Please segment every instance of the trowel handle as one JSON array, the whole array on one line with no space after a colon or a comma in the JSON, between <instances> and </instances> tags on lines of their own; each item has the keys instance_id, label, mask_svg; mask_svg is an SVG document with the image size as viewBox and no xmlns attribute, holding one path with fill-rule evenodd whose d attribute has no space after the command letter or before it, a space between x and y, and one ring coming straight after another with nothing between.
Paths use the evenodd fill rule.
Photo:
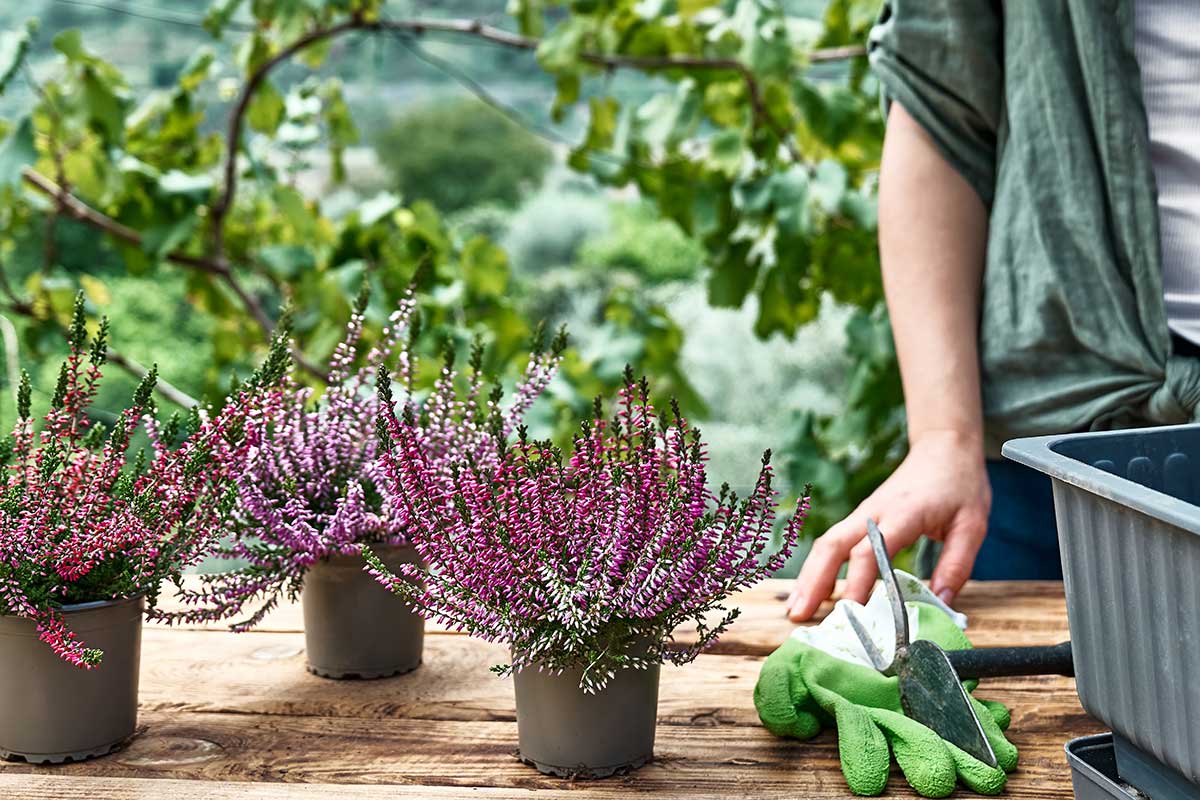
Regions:
<instances>
[{"instance_id":1,"label":"trowel handle","mask_svg":"<svg viewBox=\"0 0 1200 800\"><path fill-rule=\"evenodd\" d=\"M1049 675L1075 676L1070 641L1051 646L1004 647L988 647L946 652L960 679Z\"/></svg>"}]
</instances>

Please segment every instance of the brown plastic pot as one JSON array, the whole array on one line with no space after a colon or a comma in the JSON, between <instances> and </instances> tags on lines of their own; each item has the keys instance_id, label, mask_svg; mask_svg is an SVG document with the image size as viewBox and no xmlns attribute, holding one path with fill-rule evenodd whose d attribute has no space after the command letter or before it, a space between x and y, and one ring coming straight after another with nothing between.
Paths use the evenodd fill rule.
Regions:
<instances>
[{"instance_id":1,"label":"brown plastic pot","mask_svg":"<svg viewBox=\"0 0 1200 800\"><path fill-rule=\"evenodd\" d=\"M107 754L132 735L136 727L141 633L144 603L138 598L64 606L62 613L67 625L89 646L103 650L103 663L90 671L64 662L38 636L35 621L13 616L0 616L0 758L40 763L75 761Z\"/></svg>"},{"instance_id":2,"label":"brown plastic pot","mask_svg":"<svg viewBox=\"0 0 1200 800\"><path fill-rule=\"evenodd\" d=\"M543 773L572 778L602 778L641 767L653 757L660 669L656 663L648 669L620 669L601 692L587 694L579 687L582 669L572 669L556 675L531 666L514 673L520 759Z\"/></svg>"},{"instance_id":3,"label":"brown plastic pot","mask_svg":"<svg viewBox=\"0 0 1200 800\"><path fill-rule=\"evenodd\" d=\"M365 562L361 555L335 554L311 566L304 579L302 598L308 671L323 677L338 679L356 678L369 679L386 677L411 671L420 666L423 650L424 620L364 570ZM419 556L412 546L375 546L371 548L391 569L402 563L419 563Z\"/></svg>"}]
</instances>

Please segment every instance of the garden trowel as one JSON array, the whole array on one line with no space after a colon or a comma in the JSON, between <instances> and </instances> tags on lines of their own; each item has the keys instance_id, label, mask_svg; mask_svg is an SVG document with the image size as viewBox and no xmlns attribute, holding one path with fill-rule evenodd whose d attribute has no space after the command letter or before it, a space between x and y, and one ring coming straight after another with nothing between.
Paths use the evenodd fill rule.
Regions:
<instances>
[{"instance_id":1,"label":"garden trowel","mask_svg":"<svg viewBox=\"0 0 1200 800\"><path fill-rule=\"evenodd\" d=\"M889 662L851 607L846 607L847 616L871 663L881 673L897 676L902 706L907 716L931 728L945 740L992 767L997 766L997 760L961 680L970 678L1054 674L1074 676L1070 642L1048 647L981 648L947 652L933 642L919 639L911 641L905 600L892 568L883 535L874 520L868 520L868 534L893 615L896 640L894 655Z\"/></svg>"}]
</instances>

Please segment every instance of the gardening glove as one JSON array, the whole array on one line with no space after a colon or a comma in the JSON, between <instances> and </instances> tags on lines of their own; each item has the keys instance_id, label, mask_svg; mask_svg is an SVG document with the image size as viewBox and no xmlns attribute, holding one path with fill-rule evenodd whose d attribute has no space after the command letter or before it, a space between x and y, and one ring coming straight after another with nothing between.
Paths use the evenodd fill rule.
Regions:
<instances>
[{"instance_id":1,"label":"gardening glove","mask_svg":"<svg viewBox=\"0 0 1200 800\"><path fill-rule=\"evenodd\" d=\"M846 621L845 610L836 610L818 627L801 628L765 661L755 691L755 704L763 724L776 735L808 739L831 725L837 726L842 770L851 791L860 795L878 795L885 789L890 767L890 751L914 790L925 797L944 797L952 792L958 781L983 794L998 794L1006 783L1006 773L1016 767L1017 751L1002 733L1011 718L1003 705L971 699L1000 766L991 768L938 736L933 730L903 715L896 678L884 676L872 668L861 645ZM908 604L911 636L932 640L946 649L963 649L971 646L961 628L966 619L948 608L924 588L905 587L905 596L922 599ZM894 647L894 632L885 594L878 590L869 603L857 612L880 649L888 658ZM906 574L901 581L920 583ZM970 691L976 682L967 682Z\"/></svg>"}]
</instances>

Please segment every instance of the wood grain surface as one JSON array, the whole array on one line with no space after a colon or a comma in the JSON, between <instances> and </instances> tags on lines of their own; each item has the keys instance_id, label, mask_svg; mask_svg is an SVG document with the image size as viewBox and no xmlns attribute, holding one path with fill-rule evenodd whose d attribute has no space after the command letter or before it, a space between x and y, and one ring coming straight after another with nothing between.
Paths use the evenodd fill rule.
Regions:
<instances>
[{"instance_id":1,"label":"wood grain surface","mask_svg":"<svg viewBox=\"0 0 1200 800\"><path fill-rule=\"evenodd\" d=\"M409 675L374 681L329 681L304 671L300 607L287 604L271 614L258 631L235 635L216 625L169 628L151 624L144 632L139 732L125 747L104 759L53 767L0 763L0 798L81 800L85 798L199 800L306 798L510 798L514 800L626 797L633 794L686 798L796 798L849 796L839 768L835 734L826 733L807 743L775 739L759 725L751 694L762 661L793 629L782 615L787 582L772 580L736 598L743 615L715 649L683 668L663 667L655 762L629 775L598 781L566 781L544 776L515 760L516 728L511 682L494 676L487 668L504 658L506 648L430 627L424 665ZM1062 748L1067 739L1103 730L1080 709L1071 679L1045 677L988 681L977 694L1007 703L1015 712L1009 735L1021 751L1021 765L1009 780L1007 796L1017 798L1070 798L1072 788ZM969 633L977 645L1052 644L1068 637L1061 583L994 583L968 585L958 605L972 618ZM886 796L913 797L897 772Z\"/></svg>"}]
</instances>

